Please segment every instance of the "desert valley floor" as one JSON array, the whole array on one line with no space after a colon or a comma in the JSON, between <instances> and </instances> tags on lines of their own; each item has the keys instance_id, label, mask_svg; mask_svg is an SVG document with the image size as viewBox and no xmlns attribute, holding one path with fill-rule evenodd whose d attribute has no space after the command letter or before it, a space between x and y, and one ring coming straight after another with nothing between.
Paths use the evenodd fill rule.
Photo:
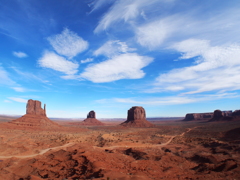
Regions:
<instances>
[{"instance_id":1,"label":"desert valley floor","mask_svg":"<svg viewBox=\"0 0 240 180\"><path fill-rule=\"evenodd\" d=\"M117 125L121 122L106 122L104 126L77 126L67 121L61 121L57 122L63 127L45 129L30 127L24 127L9 123L10 119L2 117L0 125L0 180L38 180L42 179L55 180L69 180L88 179L111 180L122 180L175 179L202 179L206 180L211 179L224 180L229 179L236 180L240 179L240 121L220 122L192 121L193 122L173 121L154 121L155 127L149 128L130 128Z\"/></svg>"}]
</instances>

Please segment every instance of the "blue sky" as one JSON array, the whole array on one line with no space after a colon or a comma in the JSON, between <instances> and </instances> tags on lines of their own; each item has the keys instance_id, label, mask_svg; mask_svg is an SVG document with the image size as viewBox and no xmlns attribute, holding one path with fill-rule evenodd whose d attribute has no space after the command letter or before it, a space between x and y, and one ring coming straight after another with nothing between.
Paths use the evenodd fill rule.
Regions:
<instances>
[{"instance_id":1,"label":"blue sky","mask_svg":"<svg viewBox=\"0 0 240 180\"><path fill-rule=\"evenodd\" d=\"M239 109L240 77L240 0L225 1L213 0L150 0L56 0L23 0L0 0L0 114L21 115L25 113L27 99L35 99L47 104L47 113L49 117L67 117L72 118L85 117L90 110L95 110L98 118L126 118L128 109L134 106L143 106L148 117L171 116L183 116L187 113L196 112L210 112L216 109L227 110Z\"/></svg>"}]
</instances>

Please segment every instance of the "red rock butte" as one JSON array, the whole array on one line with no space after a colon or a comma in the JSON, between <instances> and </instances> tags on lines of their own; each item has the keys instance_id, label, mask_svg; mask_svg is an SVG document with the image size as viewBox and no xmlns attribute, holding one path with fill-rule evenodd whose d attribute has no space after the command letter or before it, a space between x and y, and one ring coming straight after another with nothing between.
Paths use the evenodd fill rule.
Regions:
<instances>
[{"instance_id":1,"label":"red rock butte","mask_svg":"<svg viewBox=\"0 0 240 180\"><path fill-rule=\"evenodd\" d=\"M146 120L146 116L145 109L143 107L137 106L135 106L133 107L128 110L128 114L127 119L126 121L120 124L121 125L127 127L152 127L156 126L154 125L148 121Z\"/></svg>"},{"instance_id":2,"label":"red rock butte","mask_svg":"<svg viewBox=\"0 0 240 180\"><path fill-rule=\"evenodd\" d=\"M29 99L26 108L26 114L19 118L11 121L10 123L17 125L23 126L36 127L50 127L48 128L57 127L62 127L49 119L46 115L46 106L44 103L44 109L42 109L40 101Z\"/></svg>"},{"instance_id":3,"label":"red rock butte","mask_svg":"<svg viewBox=\"0 0 240 180\"><path fill-rule=\"evenodd\" d=\"M84 120L83 121L81 124L82 125L96 126L100 125L104 125L105 124L100 121L96 119L96 113L94 111L90 111L88 114L86 119Z\"/></svg>"}]
</instances>

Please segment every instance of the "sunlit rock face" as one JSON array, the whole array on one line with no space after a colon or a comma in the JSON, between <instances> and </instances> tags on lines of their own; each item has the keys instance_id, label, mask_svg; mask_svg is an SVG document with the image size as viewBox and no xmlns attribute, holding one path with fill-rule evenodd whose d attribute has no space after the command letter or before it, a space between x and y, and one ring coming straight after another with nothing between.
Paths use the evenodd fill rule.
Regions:
<instances>
[{"instance_id":1,"label":"sunlit rock face","mask_svg":"<svg viewBox=\"0 0 240 180\"><path fill-rule=\"evenodd\" d=\"M35 100L29 99L26 106L26 114L21 117L10 122L11 123L20 126L40 128L57 128L62 127L49 119L46 115L46 105L44 105L44 110L41 106L41 102L37 100Z\"/></svg>"},{"instance_id":2,"label":"sunlit rock face","mask_svg":"<svg viewBox=\"0 0 240 180\"><path fill-rule=\"evenodd\" d=\"M146 113L144 108L140 106L135 106L131 108L128 111L127 120L124 122L120 124L120 125L128 127L154 127L154 125L148 121L146 119Z\"/></svg>"},{"instance_id":3,"label":"sunlit rock face","mask_svg":"<svg viewBox=\"0 0 240 180\"><path fill-rule=\"evenodd\" d=\"M37 115L47 116L46 115L46 106L44 103L44 109L42 109L41 104L41 102L39 101L30 99L30 101L29 99L26 107L26 114Z\"/></svg>"}]
</instances>

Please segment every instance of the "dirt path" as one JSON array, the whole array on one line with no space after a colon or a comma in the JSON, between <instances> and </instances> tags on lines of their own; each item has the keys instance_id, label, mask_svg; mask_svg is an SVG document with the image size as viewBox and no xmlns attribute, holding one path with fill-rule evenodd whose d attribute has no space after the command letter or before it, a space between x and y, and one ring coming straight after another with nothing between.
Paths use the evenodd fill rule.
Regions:
<instances>
[{"instance_id":1,"label":"dirt path","mask_svg":"<svg viewBox=\"0 0 240 180\"><path fill-rule=\"evenodd\" d=\"M0 156L0 159L5 159L14 157L19 158L28 158L33 157L44 154L45 153L49 151L50 150L55 150L62 149L68 147L72 145L74 145L74 143L68 143L66 144L65 144L61 146L54 147L41 150L40 152L36 154L26 155L20 155L4 156Z\"/></svg>"},{"instance_id":2,"label":"dirt path","mask_svg":"<svg viewBox=\"0 0 240 180\"><path fill-rule=\"evenodd\" d=\"M121 147L162 147L167 145L172 142L173 139L178 136L183 136L187 133L196 128L198 127L194 127L192 128L188 128L188 130L179 135L171 136L170 135L170 139L166 142L161 144L155 144L133 145L128 146L124 145L120 146L115 146L101 147L93 146L94 150L96 148L102 149L104 148L104 149L108 148L109 149L113 149ZM0 159L5 159L14 157L17 158L29 158L44 154L50 150L56 150L63 149L70 146L76 144L74 143L68 143L61 146L54 147L41 150L40 152L36 154L26 155L20 155L4 156L0 156Z\"/></svg>"},{"instance_id":3,"label":"dirt path","mask_svg":"<svg viewBox=\"0 0 240 180\"><path fill-rule=\"evenodd\" d=\"M198 125L197 127L189 128L188 129L188 130L179 135L170 136L170 138L167 142L160 144L152 144L136 145L127 145L129 146L123 145L110 146L106 147L100 147L94 146L94 148L102 148L100 149L104 148L106 149L106 148L110 150L121 147L145 147L143 148L150 147L148 148L155 147L162 147L167 145L170 144L175 137L180 136L182 137L183 136L187 133L196 128L199 127Z\"/></svg>"}]
</instances>

